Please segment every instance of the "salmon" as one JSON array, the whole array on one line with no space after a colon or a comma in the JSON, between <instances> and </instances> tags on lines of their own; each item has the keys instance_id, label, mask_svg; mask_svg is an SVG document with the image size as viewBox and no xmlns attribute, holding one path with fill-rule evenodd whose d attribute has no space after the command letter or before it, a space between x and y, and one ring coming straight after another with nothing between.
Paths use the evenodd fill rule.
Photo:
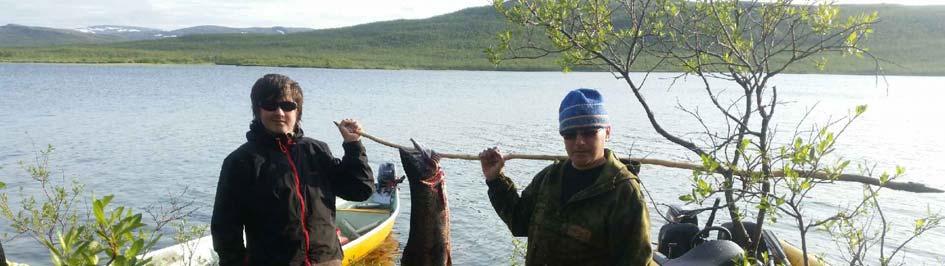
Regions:
<instances>
[{"instance_id":1,"label":"salmon","mask_svg":"<svg viewBox=\"0 0 945 266\"><path fill-rule=\"evenodd\" d=\"M400 149L400 156L410 188L411 202L410 227L408 240L405 246L401 260L401 265L415 265L419 266L436 265L451 265L450 226L450 216L445 187L445 175L439 163L440 156L432 150L422 148L417 142L411 139L415 149L411 151Z\"/></svg>"}]
</instances>

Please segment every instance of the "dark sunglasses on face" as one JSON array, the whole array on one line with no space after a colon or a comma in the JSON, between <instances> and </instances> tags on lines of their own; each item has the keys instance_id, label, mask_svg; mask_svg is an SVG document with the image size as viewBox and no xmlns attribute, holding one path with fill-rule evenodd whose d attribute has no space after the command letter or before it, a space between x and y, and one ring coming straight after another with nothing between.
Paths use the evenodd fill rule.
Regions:
<instances>
[{"instance_id":1,"label":"dark sunglasses on face","mask_svg":"<svg viewBox=\"0 0 945 266\"><path fill-rule=\"evenodd\" d=\"M284 111L285 112L287 112L295 110L298 106L295 102L285 101L283 102L269 102L260 104L259 107L265 110L270 111L274 111L278 108Z\"/></svg>"},{"instance_id":2,"label":"dark sunglasses on face","mask_svg":"<svg viewBox=\"0 0 945 266\"><path fill-rule=\"evenodd\" d=\"M567 140L573 140L579 136L582 138L587 139L598 136L597 134L601 128L590 128L588 129L574 129L565 131L560 133L563 138Z\"/></svg>"}]
</instances>

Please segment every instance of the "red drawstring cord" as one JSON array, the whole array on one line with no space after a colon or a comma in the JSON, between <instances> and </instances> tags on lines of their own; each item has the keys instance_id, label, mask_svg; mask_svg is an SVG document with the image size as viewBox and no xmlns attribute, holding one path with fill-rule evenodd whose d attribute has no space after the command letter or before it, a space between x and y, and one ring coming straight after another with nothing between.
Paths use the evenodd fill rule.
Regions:
<instances>
[{"instance_id":1,"label":"red drawstring cord","mask_svg":"<svg viewBox=\"0 0 945 266\"><path fill-rule=\"evenodd\" d=\"M299 176L296 166L292 157L286 145L277 137L277 142L280 149L286 156L294 176L295 190L296 195L300 203L300 222L305 242L304 251L305 265L310 266L309 255L310 238L306 223L306 211L305 202L301 192ZM286 138L287 145L293 144L291 139Z\"/></svg>"}]
</instances>

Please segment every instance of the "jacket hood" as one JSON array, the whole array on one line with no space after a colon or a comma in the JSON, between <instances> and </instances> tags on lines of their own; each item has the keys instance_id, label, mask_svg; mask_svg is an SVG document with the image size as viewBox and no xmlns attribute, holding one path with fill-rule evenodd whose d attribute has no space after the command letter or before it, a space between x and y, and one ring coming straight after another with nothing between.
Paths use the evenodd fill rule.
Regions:
<instances>
[{"instance_id":1,"label":"jacket hood","mask_svg":"<svg viewBox=\"0 0 945 266\"><path fill-rule=\"evenodd\" d=\"M275 135L269 132L262 123L259 119L253 119L249 127L249 131L246 133L246 137L247 141L254 142L271 144L275 145L275 139L281 137L293 140L293 142L296 142L304 136L304 133L300 126L296 126L295 130L293 134L286 134L281 136Z\"/></svg>"}]
</instances>

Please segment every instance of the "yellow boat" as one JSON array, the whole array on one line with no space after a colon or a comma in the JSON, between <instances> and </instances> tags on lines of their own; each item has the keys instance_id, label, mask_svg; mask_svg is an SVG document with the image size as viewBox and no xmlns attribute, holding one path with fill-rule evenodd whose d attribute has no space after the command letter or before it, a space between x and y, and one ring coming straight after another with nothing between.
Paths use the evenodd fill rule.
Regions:
<instances>
[{"instance_id":1,"label":"yellow boat","mask_svg":"<svg viewBox=\"0 0 945 266\"><path fill-rule=\"evenodd\" d=\"M348 239L343 244L344 257L343 265L349 265L362 259L376 249L391 234L396 218L399 213L399 201L396 190L389 194L389 202L382 203L369 200L365 202L348 202L340 200L336 205L336 225L341 230L342 240ZM384 194L375 194L374 197L388 197ZM383 198L377 201L384 201Z\"/></svg>"},{"instance_id":2,"label":"yellow boat","mask_svg":"<svg viewBox=\"0 0 945 266\"><path fill-rule=\"evenodd\" d=\"M360 202L351 202L337 199L336 206L336 226L340 229L343 243L344 258L343 264L348 265L365 257L382 244L385 239L391 234L396 218L400 210L400 206L397 192L395 188L392 193L385 194L375 193L368 201ZM144 257L152 259L152 265L166 265L170 266L183 265L216 265L217 259L216 254L213 250L212 239L210 235L147 253Z\"/></svg>"}]
</instances>

